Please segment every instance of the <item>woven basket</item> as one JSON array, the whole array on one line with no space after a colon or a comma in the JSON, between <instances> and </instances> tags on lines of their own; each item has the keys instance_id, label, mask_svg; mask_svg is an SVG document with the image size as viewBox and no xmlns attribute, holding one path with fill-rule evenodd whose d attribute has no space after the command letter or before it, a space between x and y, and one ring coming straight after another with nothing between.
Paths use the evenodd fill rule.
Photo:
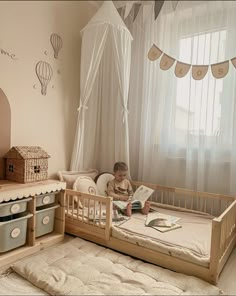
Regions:
<instances>
[{"instance_id":1,"label":"woven basket","mask_svg":"<svg viewBox=\"0 0 236 296\"><path fill-rule=\"evenodd\" d=\"M5 156L6 160L6 179L9 180L24 183L46 180L48 177L48 158L50 157L41 147L29 146L16 146L11 148Z\"/></svg>"}]
</instances>

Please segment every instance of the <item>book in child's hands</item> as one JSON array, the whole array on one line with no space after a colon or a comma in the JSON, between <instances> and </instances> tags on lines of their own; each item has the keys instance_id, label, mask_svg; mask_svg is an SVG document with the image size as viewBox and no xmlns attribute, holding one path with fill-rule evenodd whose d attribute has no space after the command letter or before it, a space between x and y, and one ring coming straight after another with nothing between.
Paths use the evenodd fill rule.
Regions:
<instances>
[{"instance_id":1,"label":"book in child's hands","mask_svg":"<svg viewBox=\"0 0 236 296\"><path fill-rule=\"evenodd\" d=\"M149 213L148 213L145 224L147 226L149 226L161 232L165 232L182 227L181 225L175 223L181 218L174 216L168 215L157 212L151 212Z\"/></svg>"},{"instance_id":2,"label":"book in child's hands","mask_svg":"<svg viewBox=\"0 0 236 296\"><path fill-rule=\"evenodd\" d=\"M120 210L126 209L128 201L129 203L130 201L132 205L132 209L139 209L143 208L146 200L151 196L154 191L154 190L150 188L143 185L141 185L135 192L131 200L125 201L113 201L113 202Z\"/></svg>"}]
</instances>

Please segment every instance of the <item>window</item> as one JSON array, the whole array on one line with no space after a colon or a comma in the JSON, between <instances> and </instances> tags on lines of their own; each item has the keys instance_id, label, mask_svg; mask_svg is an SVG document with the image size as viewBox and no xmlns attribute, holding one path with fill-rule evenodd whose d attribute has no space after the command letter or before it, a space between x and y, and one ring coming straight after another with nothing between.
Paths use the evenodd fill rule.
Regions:
<instances>
[{"instance_id":1,"label":"window","mask_svg":"<svg viewBox=\"0 0 236 296\"><path fill-rule=\"evenodd\" d=\"M13 172L14 170L14 168L12 164L9 164L8 170L10 171L8 172Z\"/></svg>"},{"instance_id":2,"label":"window","mask_svg":"<svg viewBox=\"0 0 236 296\"><path fill-rule=\"evenodd\" d=\"M222 112L221 103L224 79L215 79L212 75L210 66L206 75L202 80L197 81L192 78L191 68L186 76L182 78L177 78L176 92L176 103L175 124L175 128L180 131L184 131L194 135L216 136L220 133ZM193 65L209 65L217 62L221 62L225 60L226 30L220 30L218 31L207 32L200 34L183 38L180 41L179 45L180 61L185 62L189 62Z\"/></svg>"},{"instance_id":3,"label":"window","mask_svg":"<svg viewBox=\"0 0 236 296\"><path fill-rule=\"evenodd\" d=\"M34 166L34 173L40 173L40 166Z\"/></svg>"}]
</instances>

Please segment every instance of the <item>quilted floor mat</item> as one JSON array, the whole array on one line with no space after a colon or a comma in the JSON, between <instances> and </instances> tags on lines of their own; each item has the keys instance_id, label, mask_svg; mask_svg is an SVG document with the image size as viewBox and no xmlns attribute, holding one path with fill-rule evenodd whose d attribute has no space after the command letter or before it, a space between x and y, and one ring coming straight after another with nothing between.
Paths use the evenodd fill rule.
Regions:
<instances>
[{"instance_id":1,"label":"quilted floor mat","mask_svg":"<svg viewBox=\"0 0 236 296\"><path fill-rule=\"evenodd\" d=\"M17 274L13 272L8 275L0 277L0 295L30 295L45 296L49 294L40 289L36 287L26 280Z\"/></svg>"},{"instance_id":2,"label":"quilted floor mat","mask_svg":"<svg viewBox=\"0 0 236 296\"><path fill-rule=\"evenodd\" d=\"M221 295L222 293L219 288L194 277L188 276L170 271L165 269L130 257L79 238L76 238L66 243L49 249L42 253L22 260L15 263L12 267L15 271L37 287L52 295Z\"/></svg>"}]
</instances>

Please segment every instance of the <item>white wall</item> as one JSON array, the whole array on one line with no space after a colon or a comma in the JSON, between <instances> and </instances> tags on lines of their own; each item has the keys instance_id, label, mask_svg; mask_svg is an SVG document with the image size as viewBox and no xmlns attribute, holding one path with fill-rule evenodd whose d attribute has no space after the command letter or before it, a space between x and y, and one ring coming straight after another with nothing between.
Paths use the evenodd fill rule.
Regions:
<instances>
[{"instance_id":1,"label":"white wall","mask_svg":"<svg viewBox=\"0 0 236 296\"><path fill-rule=\"evenodd\" d=\"M49 160L49 176L53 177L58 170L69 168L73 145L79 99L80 54L81 38L79 32L87 23L94 14L97 7L86 1L0 1L0 87L6 95L11 107L11 146L24 145L42 146L51 156ZM41 95L41 86L35 72L36 63L41 60L48 62L53 70L53 76L48 86L46 96ZM58 60L54 59L53 49L50 42L50 36L53 32L61 36L63 43Z\"/></svg>"}]
</instances>

